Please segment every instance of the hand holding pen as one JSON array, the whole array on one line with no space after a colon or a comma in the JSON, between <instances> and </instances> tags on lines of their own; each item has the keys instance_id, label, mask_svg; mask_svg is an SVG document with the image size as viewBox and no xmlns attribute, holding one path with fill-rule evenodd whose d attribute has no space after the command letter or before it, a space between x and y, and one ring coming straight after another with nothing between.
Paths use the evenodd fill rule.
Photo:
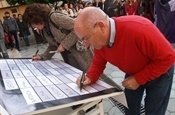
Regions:
<instances>
[{"instance_id":1,"label":"hand holding pen","mask_svg":"<svg viewBox=\"0 0 175 115\"><path fill-rule=\"evenodd\" d=\"M42 57L38 55L39 49L38 49L34 55L33 54L32 61L37 60L41 60L42 58Z\"/></svg>"},{"instance_id":2,"label":"hand holding pen","mask_svg":"<svg viewBox=\"0 0 175 115\"><path fill-rule=\"evenodd\" d=\"M91 79L85 75L85 73L84 71L81 77L80 75L76 81L76 83L80 88L80 92L82 89L85 85L89 85L91 83Z\"/></svg>"},{"instance_id":3,"label":"hand holding pen","mask_svg":"<svg viewBox=\"0 0 175 115\"><path fill-rule=\"evenodd\" d=\"M83 72L80 80L80 92L82 89L84 84L85 76L85 72Z\"/></svg>"}]
</instances>

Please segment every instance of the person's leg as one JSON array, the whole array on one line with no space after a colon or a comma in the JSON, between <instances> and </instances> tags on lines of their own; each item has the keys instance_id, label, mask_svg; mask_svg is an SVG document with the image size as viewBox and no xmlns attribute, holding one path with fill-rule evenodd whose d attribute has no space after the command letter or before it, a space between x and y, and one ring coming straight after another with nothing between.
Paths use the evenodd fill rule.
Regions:
<instances>
[{"instance_id":1,"label":"person's leg","mask_svg":"<svg viewBox=\"0 0 175 115\"><path fill-rule=\"evenodd\" d=\"M26 46L30 46L28 36L26 32L23 33L24 37L23 38Z\"/></svg>"},{"instance_id":2,"label":"person's leg","mask_svg":"<svg viewBox=\"0 0 175 115\"><path fill-rule=\"evenodd\" d=\"M125 88L124 92L126 97L127 102L129 109L126 110L126 115L140 115L141 102L144 90L144 87L142 86L141 85L138 89L134 90L130 90ZM128 76L127 74L125 78Z\"/></svg>"},{"instance_id":3,"label":"person's leg","mask_svg":"<svg viewBox=\"0 0 175 115\"><path fill-rule=\"evenodd\" d=\"M8 36L10 48L13 49L14 47L13 39L12 38L13 33L12 32L8 32Z\"/></svg>"},{"instance_id":4,"label":"person's leg","mask_svg":"<svg viewBox=\"0 0 175 115\"><path fill-rule=\"evenodd\" d=\"M165 115L166 110L169 100L172 84L174 72L174 66L170 68L169 71L162 75L158 78L152 81L147 84L146 85L146 89L145 106L145 114L148 115Z\"/></svg>"},{"instance_id":5,"label":"person's leg","mask_svg":"<svg viewBox=\"0 0 175 115\"><path fill-rule=\"evenodd\" d=\"M17 34L17 32L15 31L13 31L13 35L15 40L15 44L17 49L20 50L19 45Z\"/></svg>"}]
</instances>

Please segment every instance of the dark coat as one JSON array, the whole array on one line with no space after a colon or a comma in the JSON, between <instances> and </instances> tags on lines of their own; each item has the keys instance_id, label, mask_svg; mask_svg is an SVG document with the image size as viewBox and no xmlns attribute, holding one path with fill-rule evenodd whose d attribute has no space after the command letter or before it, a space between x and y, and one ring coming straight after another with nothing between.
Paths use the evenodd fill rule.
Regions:
<instances>
[{"instance_id":1,"label":"dark coat","mask_svg":"<svg viewBox=\"0 0 175 115\"><path fill-rule=\"evenodd\" d=\"M28 26L25 22L18 20L17 19L17 23L19 28L19 33L20 31L19 37L24 37L24 34L29 35L30 35L29 27Z\"/></svg>"}]
</instances>

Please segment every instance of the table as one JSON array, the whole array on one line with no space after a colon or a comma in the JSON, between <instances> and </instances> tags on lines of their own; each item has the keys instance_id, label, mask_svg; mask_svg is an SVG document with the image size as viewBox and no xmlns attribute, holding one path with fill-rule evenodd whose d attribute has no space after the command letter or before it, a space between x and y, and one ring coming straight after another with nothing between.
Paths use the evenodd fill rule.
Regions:
<instances>
[{"instance_id":1,"label":"table","mask_svg":"<svg viewBox=\"0 0 175 115\"><path fill-rule=\"evenodd\" d=\"M54 100L50 101L46 101L29 104L26 103L26 100L23 95L21 91L22 91L22 88L18 89L10 90L5 90L4 83L2 79L3 78L2 75L0 77L0 105L1 105L6 109L8 113L13 115L18 114L42 114L51 111L67 108L74 105L85 104L75 110L73 110L66 114L74 115L78 115L77 114L80 110L84 110L85 111L89 108L95 105L98 105L93 110L86 114L90 114L94 115L95 113L99 113L102 115L103 115L103 106L101 100L105 98L106 98L123 94L123 92L122 92L115 87L110 88L105 90L102 90L97 92L86 94L70 97L67 98ZM3 69L2 69L4 66L3 67L1 66L1 75L2 73ZM17 68L13 66L12 67L11 69ZM15 62L18 61L18 59L15 59ZM64 62L60 62L63 64L64 66ZM71 67L67 65L67 67L71 68ZM24 58L24 62L26 61ZM11 65L9 66L10 68L11 66ZM3 65L5 64L0 64Z\"/></svg>"}]
</instances>

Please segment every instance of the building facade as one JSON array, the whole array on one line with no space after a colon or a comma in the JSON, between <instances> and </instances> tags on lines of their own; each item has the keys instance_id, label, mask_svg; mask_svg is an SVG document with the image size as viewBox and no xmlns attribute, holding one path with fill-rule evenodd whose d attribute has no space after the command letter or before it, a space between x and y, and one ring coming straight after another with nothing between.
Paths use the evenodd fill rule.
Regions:
<instances>
[{"instance_id":1,"label":"building facade","mask_svg":"<svg viewBox=\"0 0 175 115\"><path fill-rule=\"evenodd\" d=\"M24 11L27 6L28 5L19 5L11 6L5 1L7 0L0 0L0 18L2 22L4 17L4 12L6 12L6 11L10 12L11 17L15 16L16 14L16 17L19 13L22 14L23 14Z\"/></svg>"}]
</instances>

